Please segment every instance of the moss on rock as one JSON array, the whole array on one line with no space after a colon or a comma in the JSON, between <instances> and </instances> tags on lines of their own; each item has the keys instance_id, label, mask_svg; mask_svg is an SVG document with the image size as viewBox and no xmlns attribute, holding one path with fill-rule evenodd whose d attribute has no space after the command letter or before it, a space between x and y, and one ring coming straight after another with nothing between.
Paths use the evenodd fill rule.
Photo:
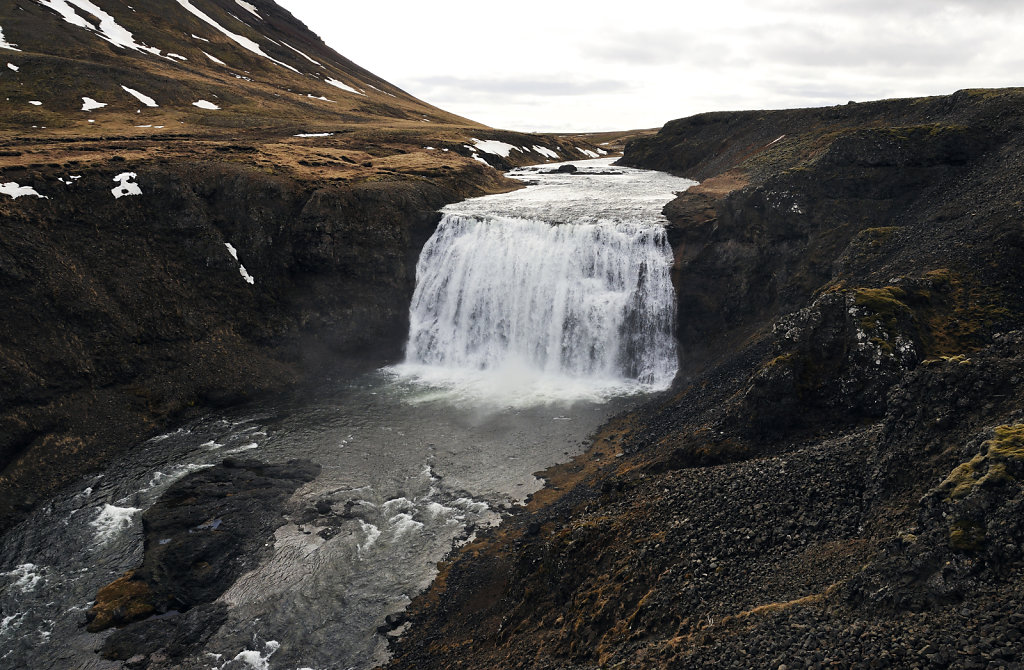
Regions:
<instances>
[{"instance_id":1,"label":"moss on rock","mask_svg":"<svg viewBox=\"0 0 1024 670\"><path fill-rule=\"evenodd\" d=\"M957 501L966 497L979 487L998 485L1018 480L1014 474L1024 465L1024 424L998 426L994 431L994 437L982 444L983 451L970 460L956 467L940 485L939 490L948 501Z\"/></svg>"},{"instance_id":2,"label":"moss on rock","mask_svg":"<svg viewBox=\"0 0 1024 670\"><path fill-rule=\"evenodd\" d=\"M950 547L957 551L974 553L980 551L984 546L986 533L984 527L980 524L974 521L968 520L960 520L955 522L950 526L949 533L949 541Z\"/></svg>"},{"instance_id":3,"label":"moss on rock","mask_svg":"<svg viewBox=\"0 0 1024 670\"><path fill-rule=\"evenodd\" d=\"M95 603L87 614L87 631L95 633L114 626L123 626L149 617L155 610L150 589L147 583L135 578L134 571L131 571L98 591Z\"/></svg>"}]
</instances>

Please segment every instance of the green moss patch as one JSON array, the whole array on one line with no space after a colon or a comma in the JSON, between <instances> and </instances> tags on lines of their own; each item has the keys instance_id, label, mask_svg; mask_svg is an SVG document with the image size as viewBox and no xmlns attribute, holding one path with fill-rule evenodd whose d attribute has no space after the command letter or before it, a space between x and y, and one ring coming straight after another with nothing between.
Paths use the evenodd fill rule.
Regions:
<instances>
[{"instance_id":1,"label":"green moss patch","mask_svg":"<svg viewBox=\"0 0 1024 670\"><path fill-rule=\"evenodd\" d=\"M883 136L902 141L912 140L927 137L932 138L962 134L968 131L967 127L962 125L934 123L910 126L881 127L870 129L866 132L876 135Z\"/></svg>"},{"instance_id":2,"label":"green moss patch","mask_svg":"<svg viewBox=\"0 0 1024 670\"><path fill-rule=\"evenodd\" d=\"M946 267L925 272L920 279L907 280L904 286L888 286L880 288L853 288L854 304L864 310L859 325L878 347L889 348L888 339L898 333L909 334L917 340L926 359L933 363L943 361L970 364L965 354L985 346L989 334L1014 320L1014 314L1006 307L1000 293ZM883 240L888 233L874 232L890 229L867 229L860 234Z\"/></svg>"},{"instance_id":3,"label":"green moss patch","mask_svg":"<svg viewBox=\"0 0 1024 670\"><path fill-rule=\"evenodd\" d=\"M1024 465L1024 424L998 426L995 430L995 436L982 444L983 451L955 468L939 487L939 491L944 494L947 501L962 500L978 487L995 486L1016 481L1016 477L1012 473Z\"/></svg>"},{"instance_id":4,"label":"green moss patch","mask_svg":"<svg viewBox=\"0 0 1024 670\"><path fill-rule=\"evenodd\" d=\"M877 348L891 354L895 353L892 344L893 338L900 334L907 334L915 340L919 339L916 314L908 304L912 296L902 288L890 286L882 288L854 288L854 304L863 309L859 324L861 329L868 335L872 344Z\"/></svg>"},{"instance_id":5,"label":"green moss patch","mask_svg":"<svg viewBox=\"0 0 1024 670\"><path fill-rule=\"evenodd\" d=\"M865 308L872 313L861 318L861 325L864 329L869 331L877 326L879 321L891 332L895 332L898 328L900 323L913 318L913 314L905 301L907 294L903 289L893 286L881 288L863 288L855 289L854 301L857 306Z\"/></svg>"},{"instance_id":6,"label":"green moss patch","mask_svg":"<svg viewBox=\"0 0 1024 670\"><path fill-rule=\"evenodd\" d=\"M974 553L981 550L984 546L986 532L984 527L980 524L974 521L966 520L955 521L950 527L949 532L949 541L950 547L957 551Z\"/></svg>"},{"instance_id":7,"label":"green moss patch","mask_svg":"<svg viewBox=\"0 0 1024 670\"><path fill-rule=\"evenodd\" d=\"M1016 424L1014 425L1003 425L995 428L995 437L987 442L989 453L994 456L1004 459L1012 459L1024 461L1024 424Z\"/></svg>"}]
</instances>

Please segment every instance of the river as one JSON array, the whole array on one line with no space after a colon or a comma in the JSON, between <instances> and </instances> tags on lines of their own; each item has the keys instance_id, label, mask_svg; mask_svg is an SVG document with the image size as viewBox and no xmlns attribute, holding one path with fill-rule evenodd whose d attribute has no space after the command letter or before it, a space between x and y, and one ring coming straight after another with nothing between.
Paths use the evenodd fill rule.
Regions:
<instances>
[{"instance_id":1,"label":"river","mask_svg":"<svg viewBox=\"0 0 1024 670\"><path fill-rule=\"evenodd\" d=\"M500 522L501 516L543 484L533 473L579 454L591 433L611 415L669 384L676 368L669 252L662 229L661 206L693 182L658 173L613 167L606 159L576 162L580 172L547 174L559 166L538 166L509 173L532 185L514 193L469 200L449 207L421 258L411 313L410 341L405 362L351 379L198 420L139 445L104 474L86 478L41 507L0 541L0 668L120 668L94 653L108 633L88 634L82 625L97 590L139 564L143 551L140 515L177 479L234 455L274 462L303 457L322 465L321 474L292 495L268 558L220 597L228 606L228 620L196 654L177 667L228 670L239 668L372 668L387 659L387 640L377 630L386 616L400 611L434 579L437 562L478 528ZM344 523L327 534L301 513L320 504L346 511Z\"/></svg>"}]
</instances>

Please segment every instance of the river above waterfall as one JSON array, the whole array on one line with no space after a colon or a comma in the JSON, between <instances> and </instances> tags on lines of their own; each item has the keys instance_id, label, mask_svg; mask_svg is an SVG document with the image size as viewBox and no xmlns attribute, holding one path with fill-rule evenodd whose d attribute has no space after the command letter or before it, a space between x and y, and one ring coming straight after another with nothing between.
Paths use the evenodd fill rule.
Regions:
<instances>
[{"instance_id":1,"label":"river above waterfall","mask_svg":"<svg viewBox=\"0 0 1024 670\"><path fill-rule=\"evenodd\" d=\"M494 524L542 484L533 473L577 455L604 420L634 403L637 393L664 385L675 368L659 335L647 344L626 331L645 326L636 295L649 296L650 274L665 258L657 243L661 206L691 182L663 175L608 166L609 161L577 162L582 171L618 173L538 175L556 165L515 171L514 176L540 183L514 193L467 201L445 211L445 215L535 228L522 233L541 240L533 255L584 268L577 281L596 285L570 302L590 305L591 321L581 312L571 332L590 343L578 350L560 334L552 351L538 352L548 340L497 328L498 342L474 334L478 347L446 349L455 359L421 363L417 374L398 366L198 420L137 445L104 474L84 479L39 508L0 539L0 668L120 668L95 654L107 635L84 632L85 614L99 589L140 564L143 551L141 516L177 480L231 456L278 463L301 457L322 465L319 477L299 488L286 504L284 523L268 541L269 557L221 596L229 617L196 653L172 663L154 660L150 668L228 669L370 669L387 658L387 638L378 631L386 616L400 611L436 576L436 563L479 528ZM618 245L617 257L637 260L616 271L601 262L579 262L586 241L592 245ZM507 318L484 312L502 291L496 290L473 307L476 317L463 324L509 323L535 309L516 310ZM537 228L551 225L597 227L571 233L571 258L552 251L560 232ZM523 356L517 373L514 356L488 358L487 352L509 352L508 343L527 342L537 356ZM433 385L422 370L447 367L459 372ZM602 350L601 337L611 338L632 364ZM471 357L477 377L466 377L463 353ZM609 307L629 323L601 320ZM544 384L519 384L519 375L544 380ZM539 218L544 211L558 214L549 223ZM584 207L602 192L598 209ZM510 301L520 290L504 291Z\"/></svg>"}]
</instances>

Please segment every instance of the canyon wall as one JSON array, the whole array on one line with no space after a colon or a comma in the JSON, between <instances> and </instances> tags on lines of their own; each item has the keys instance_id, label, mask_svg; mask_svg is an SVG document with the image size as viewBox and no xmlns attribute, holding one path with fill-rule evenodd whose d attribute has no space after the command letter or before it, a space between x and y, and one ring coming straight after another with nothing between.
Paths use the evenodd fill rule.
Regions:
<instances>
[{"instance_id":1,"label":"canyon wall","mask_svg":"<svg viewBox=\"0 0 1024 670\"><path fill-rule=\"evenodd\" d=\"M55 183L61 191L45 199L28 196L0 199L3 230L0 239L0 302L5 317L0 322L0 488L0 526L9 523L59 485L108 462L120 449L196 412L243 401L341 366L379 363L401 355L418 251L436 225L438 208L469 195L510 188L496 172L482 166L454 169L436 180L387 177L352 184L273 173L243 162L207 158L200 161L155 161L130 166L141 194L114 198L114 176L128 169L123 161L64 168L41 165L24 174L6 173L22 183Z\"/></svg>"},{"instance_id":2,"label":"canyon wall","mask_svg":"<svg viewBox=\"0 0 1024 670\"><path fill-rule=\"evenodd\" d=\"M1024 196L1018 176L1024 172L1024 90L964 90L951 96L857 104L821 109L706 114L669 123L656 136L629 143L623 164L665 170L702 181L665 207L674 248L682 370L672 390L607 423L584 456L544 472L548 484L523 511L454 554L431 589L412 604L412 627L396 648L395 668L809 667L885 665L971 668L1021 657L1022 643L1017 628L1022 600L1024 473Z\"/></svg>"}]
</instances>

